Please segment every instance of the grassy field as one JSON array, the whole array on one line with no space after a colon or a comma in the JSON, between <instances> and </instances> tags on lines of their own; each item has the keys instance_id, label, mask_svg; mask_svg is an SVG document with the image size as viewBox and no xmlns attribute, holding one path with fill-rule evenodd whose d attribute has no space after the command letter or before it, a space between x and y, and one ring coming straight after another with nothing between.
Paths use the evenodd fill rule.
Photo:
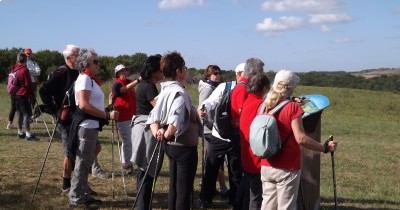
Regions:
<instances>
[{"instance_id":1,"label":"grassy field","mask_svg":"<svg viewBox=\"0 0 400 210\"><path fill-rule=\"evenodd\" d=\"M299 87L295 95L314 93L327 95L331 100L331 106L322 114L322 139L326 138L332 133L341 144L335 155L336 167L337 191L339 203L339 209L400 209L400 99L400 95L387 92L379 92L360 90L333 88L307 87ZM52 144L41 181L33 204L30 203L33 191L48 144L48 136L42 121L32 124L32 130L41 140L37 142L30 142L16 138L16 130L5 130L9 106L9 100L5 88L1 88L0 93L0 152L0 209L68 209L68 197L60 194L62 162L63 155L60 141L56 138ZM134 201L136 182L133 176L125 177L128 194L128 205L127 207L121 176L116 175L114 183L116 196L112 197L112 179L104 180L90 177L89 181L93 189L99 193L98 197L105 202L104 209L130 209ZM333 209L332 205L333 195L330 155L321 155L321 209ZM167 161L164 161L163 169L157 183L153 205L154 209L166 209L168 182ZM109 126L100 134L103 150L99 156L99 160L106 170L111 171L111 127ZM196 201L198 197L201 170L201 162L199 162L195 184ZM226 201L218 197L215 199L216 209L228 209ZM193 102L197 104L197 91L195 86L188 86L189 91L193 96ZM54 127L49 116L44 115L41 119L45 119L50 128ZM115 150L116 160L115 168L119 167L117 150Z\"/></svg>"}]
</instances>

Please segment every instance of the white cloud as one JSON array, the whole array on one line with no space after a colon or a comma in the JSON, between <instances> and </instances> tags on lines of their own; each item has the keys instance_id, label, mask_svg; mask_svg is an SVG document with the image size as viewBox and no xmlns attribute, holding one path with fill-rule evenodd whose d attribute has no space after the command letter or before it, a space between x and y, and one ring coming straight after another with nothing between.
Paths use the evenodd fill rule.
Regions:
<instances>
[{"instance_id":1,"label":"white cloud","mask_svg":"<svg viewBox=\"0 0 400 210\"><path fill-rule=\"evenodd\" d=\"M326 24L341 23L350 22L352 19L349 15L345 14L312 14L314 15L310 15L310 17L309 22L315 24Z\"/></svg>"},{"instance_id":2,"label":"white cloud","mask_svg":"<svg viewBox=\"0 0 400 210\"><path fill-rule=\"evenodd\" d=\"M159 8L162 9L177 9L184 8L190 6L199 5L199 6L203 5L203 0L161 0L158 5Z\"/></svg>"},{"instance_id":3,"label":"white cloud","mask_svg":"<svg viewBox=\"0 0 400 210\"><path fill-rule=\"evenodd\" d=\"M272 18L265 18L262 23L257 23L256 28L258 31L269 32L280 32L285 31L291 29L295 29L301 27L303 24L303 19L299 17L289 16L282 16L284 17L280 17L277 21L272 20Z\"/></svg>"},{"instance_id":4,"label":"white cloud","mask_svg":"<svg viewBox=\"0 0 400 210\"><path fill-rule=\"evenodd\" d=\"M312 12L312 13L319 12L317 13L326 12L330 12L335 11L340 7L340 3L339 0L267 0L263 3L262 8L263 10L281 12L287 11L291 11Z\"/></svg>"}]
</instances>

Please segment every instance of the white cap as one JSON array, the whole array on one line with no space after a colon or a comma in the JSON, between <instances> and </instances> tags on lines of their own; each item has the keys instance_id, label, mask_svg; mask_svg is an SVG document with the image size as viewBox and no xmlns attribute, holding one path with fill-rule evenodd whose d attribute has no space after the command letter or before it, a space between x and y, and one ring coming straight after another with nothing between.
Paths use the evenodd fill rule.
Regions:
<instances>
[{"instance_id":1,"label":"white cap","mask_svg":"<svg viewBox=\"0 0 400 210\"><path fill-rule=\"evenodd\" d=\"M240 63L240 65L239 63L235 69L236 74L237 73L240 72L244 72L245 67L245 63Z\"/></svg>"},{"instance_id":2,"label":"white cap","mask_svg":"<svg viewBox=\"0 0 400 210\"><path fill-rule=\"evenodd\" d=\"M116 74L120 71L124 69L126 69L126 67L122 64L120 64L116 66L115 69L115 74Z\"/></svg>"},{"instance_id":3,"label":"white cap","mask_svg":"<svg viewBox=\"0 0 400 210\"><path fill-rule=\"evenodd\" d=\"M279 83L284 83L284 84L292 87L296 87L298 84L300 80L300 79L294 72L287 70L280 70L275 76L273 86L275 88L277 87Z\"/></svg>"}]
</instances>

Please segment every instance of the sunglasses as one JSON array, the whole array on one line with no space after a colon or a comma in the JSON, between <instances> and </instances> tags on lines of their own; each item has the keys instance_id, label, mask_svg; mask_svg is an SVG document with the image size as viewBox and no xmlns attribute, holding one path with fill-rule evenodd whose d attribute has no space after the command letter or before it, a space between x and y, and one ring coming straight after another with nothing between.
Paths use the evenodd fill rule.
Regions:
<instances>
[{"instance_id":1,"label":"sunglasses","mask_svg":"<svg viewBox=\"0 0 400 210\"><path fill-rule=\"evenodd\" d=\"M93 60L92 63L96 65L100 64L99 63L99 60Z\"/></svg>"},{"instance_id":2,"label":"sunglasses","mask_svg":"<svg viewBox=\"0 0 400 210\"><path fill-rule=\"evenodd\" d=\"M214 72L211 74L216 75L220 75L220 72Z\"/></svg>"}]
</instances>

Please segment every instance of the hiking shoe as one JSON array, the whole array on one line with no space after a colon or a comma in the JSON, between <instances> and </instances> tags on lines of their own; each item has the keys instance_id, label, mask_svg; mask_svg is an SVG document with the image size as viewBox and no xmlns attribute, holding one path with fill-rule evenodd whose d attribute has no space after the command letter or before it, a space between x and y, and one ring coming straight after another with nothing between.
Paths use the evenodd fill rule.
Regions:
<instances>
[{"instance_id":1,"label":"hiking shoe","mask_svg":"<svg viewBox=\"0 0 400 210\"><path fill-rule=\"evenodd\" d=\"M26 136L26 134L24 133L18 133L17 135L20 139L24 139Z\"/></svg>"},{"instance_id":2,"label":"hiking shoe","mask_svg":"<svg viewBox=\"0 0 400 210\"><path fill-rule=\"evenodd\" d=\"M29 136L26 136L26 140L29 141L36 141L39 139L34 135L32 133L32 135L28 137Z\"/></svg>"},{"instance_id":3,"label":"hiking shoe","mask_svg":"<svg viewBox=\"0 0 400 210\"><path fill-rule=\"evenodd\" d=\"M98 170L97 172L93 172L92 175L93 177L97 177L103 179L109 179L111 176L111 174L107 172L102 169Z\"/></svg>"},{"instance_id":4,"label":"hiking shoe","mask_svg":"<svg viewBox=\"0 0 400 210\"><path fill-rule=\"evenodd\" d=\"M100 206L102 203L102 201L97 199L92 198L87 201L80 203L71 203L69 204L70 208L85 208L92 209L100 207Z\"/></svg>"}]
</instances>

